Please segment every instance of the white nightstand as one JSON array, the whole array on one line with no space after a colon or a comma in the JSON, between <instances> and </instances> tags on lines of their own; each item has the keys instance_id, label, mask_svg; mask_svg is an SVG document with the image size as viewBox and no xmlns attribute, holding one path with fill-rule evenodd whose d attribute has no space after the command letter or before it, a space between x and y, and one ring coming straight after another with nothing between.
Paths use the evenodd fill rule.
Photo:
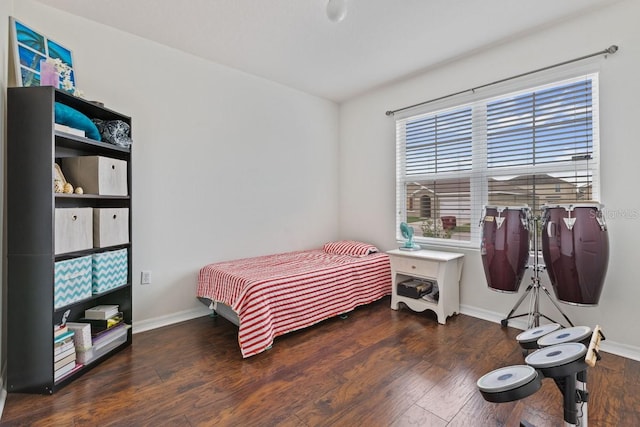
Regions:
<instances>
[{"instance_id":1,"label":"white nightstand","mask_svg":"<svg viewBox=\"0 0 640 427\"><path fill-rule=\"evenodd\" d=\"M436 312L439 324L445 324L447 317L459 312L459 285L464 255L460 253L445 252L428 250L410 251L396 249L386 252L390 255L392 278L392 289L391 308L395 310L399 309L399 302L405 303L410 309L420 312L428 309ZM397 284L411 278L421 278L436 281L439 289L439 297L437 301L431 301L421 298L416 299L397 294Z\"/></svg>"}]
</instances>

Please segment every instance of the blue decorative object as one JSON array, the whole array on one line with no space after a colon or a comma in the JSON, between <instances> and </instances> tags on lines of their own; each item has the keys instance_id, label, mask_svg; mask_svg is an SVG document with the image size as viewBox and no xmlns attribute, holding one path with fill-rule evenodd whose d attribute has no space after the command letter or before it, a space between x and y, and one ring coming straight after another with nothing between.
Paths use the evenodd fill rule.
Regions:
<instances>
[{"instance_id":1,"label":"blue decorative object","mask_svg":"<svg viewBox=\"0 0 640 427\"><path fill-rule=\"evenodd\" d=\"M73 108L58 102L55 102L55 122L67 126L85 131L86 137L94 140L101 141L101 137L97 127L87 116L78 111Z\"/></svg>"},{"instance_id":2,"label":"blue decorative object","mask_svg":"<svg viewBox=\"0 0 640 427\"><path fill-rule=\"evenodd\" d=\"M59 64L65 68L68 72L60 83L63 90L73 93L76 88L75 73L71 50L52 40L37 31L18 21L14 17L10 17L11 44L13 49L16 75L18 86L41 86L41 72L40 68L41 62L48 59L59 60Z\"/></svg>"},{"instance_id":3,"label":"blue decorative object","mask_svg":"<svg viewBox=\"0 0 640 427\"><path fill-rule=\"evenodd\" d=\"M92 258L92 293L97 294L127 284L128 278L128 253L126 249L93 254Z\"/></svg>"},{"instance_id":4,"label":"blue decorative object","mask_svg":"<svg viewBox=\"0 0 640 427\"><path fill-rule=\"evenodd\" d=\"M414 231L412 227L408 226L408 224L404 222L400 223L400 228L403 238L407 239L404 245L398 249L405 250L419 250L422 248L413 242Z\"/></svg>"},{"instance_id":5,"label":"blue decorative object","mask_svg":"<svg viewBox=\"0 0 640 427\"><path fill-rule=\"evenodd\" d=\"M91 256L86 256L63 261L55 262L54 271L54 310L92 296L92 260Z\"/></svg>"}]
</instances>

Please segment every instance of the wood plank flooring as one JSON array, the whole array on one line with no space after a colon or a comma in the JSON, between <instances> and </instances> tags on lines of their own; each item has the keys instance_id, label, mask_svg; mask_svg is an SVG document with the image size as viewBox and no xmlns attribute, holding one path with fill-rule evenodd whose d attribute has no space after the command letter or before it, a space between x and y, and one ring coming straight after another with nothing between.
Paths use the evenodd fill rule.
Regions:
<instances>
[{"instance_id":1,"label":"wood plank flooring","mask_svg":"<svg viewBox=\"0 0 640 427\"><path fill-rule=\"evenodd\" d=\"M522 418L537 426L563 426L561 394L552 379L544 379L542 388L533 395L515 402L498 404L486 402L477 389L476 382L482 375L499 367L525 363L515 337L521 331L463 315L449 318L446 325L439 325L431 312L415 313L405 308L397 312L389 309L390 299L386 298L377 303L356 309L346 320L334 318L313 327L278 338L270 351L242 360L237 343L237 328L225 319L206 317L135 335L133 345L105 362L52 396L9 394L0 426L273 426L517 426ZM591 426L640 426L640 363L605 353L596 367L589 370L589 422Z\"/></svg>"}]
</instances>

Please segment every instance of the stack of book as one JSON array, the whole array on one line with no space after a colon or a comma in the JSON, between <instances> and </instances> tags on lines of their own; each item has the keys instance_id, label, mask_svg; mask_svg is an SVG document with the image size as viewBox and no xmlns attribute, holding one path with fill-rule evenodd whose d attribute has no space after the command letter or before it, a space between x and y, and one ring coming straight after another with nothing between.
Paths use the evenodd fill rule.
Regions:
<instances>
[{"instance_id":1,"label":"stack of book","mask_svg":"<svg viewBox=\"0 0 640 427\"><path fill-rule=\"evenodd\" d=\"M56 122L54 126L56 131L59 131L75 135L85 137L87 133L83 130L75 128L65 125L57 123Z\"/></svg>"},{"instance_id":2,"label":"stack of book","mask_svg":"<svg viewBox=\"0 0 640 427\"><path fill-rule=\"evenodd\" d=\"M91 333L93 337L105 332L110 329L117 326L123 322L123 313L119 311L119 305L101 305L85 310L85 317L79 321L92 325L91 326Z\"/></svg>"},{"instance_id":3,"label":"stack of book","mask_svg":"<svg viewBox=\"0 0 640 427\"><path fill-rule=\"evenodd\" d=\"M90 350L81 354L81 361L86 363L102 355L118 344L123 338L126 342L126 332L129 327L124 321L123 313L119 311L119 305L101 305L85 310L85 317L79 321L91 325L91 339L92 345Z\"/></svg>"},{"instance_id":4,"label":"stack of book","mask_svg":"<svg viewBox=\"0 0 640 427\"><path fill-rule=\"evenodd\" d=\"M54 381L57 381L66 375L72 372L76 367L76 354L74 342L73 340L74 332L65 325L57 325L54 329Z\"/></svg>"}]
</instances>

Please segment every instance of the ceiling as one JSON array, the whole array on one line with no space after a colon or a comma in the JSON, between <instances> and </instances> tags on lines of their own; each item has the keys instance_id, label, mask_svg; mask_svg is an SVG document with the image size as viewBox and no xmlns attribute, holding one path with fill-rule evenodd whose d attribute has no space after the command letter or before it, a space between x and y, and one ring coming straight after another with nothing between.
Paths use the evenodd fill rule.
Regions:
<instances>
[{"instance_id":1,"label":"ceiling","mask_svg":"<svg viewBox=\"0 0 640 427\"><path fill-rule=\"evenodd\" d=\"M343 22L330 22L325 12L327 0L192 0L179 2L174 0L36 0L41 3L195 55L308 93L339 102L385 84L420 72L454 59L529 33L542 30L553 23L612 3L617 0L348 0L348 12Z\"/></svg>"}]
</instances>

